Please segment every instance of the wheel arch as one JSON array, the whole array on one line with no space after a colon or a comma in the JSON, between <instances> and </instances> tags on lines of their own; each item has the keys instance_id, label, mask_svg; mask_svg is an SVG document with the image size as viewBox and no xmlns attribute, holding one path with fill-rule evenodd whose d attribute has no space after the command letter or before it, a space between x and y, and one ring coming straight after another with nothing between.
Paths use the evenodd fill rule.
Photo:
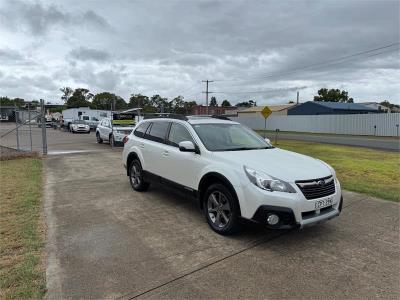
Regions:
<instances>
[{"instance_id":1,"label":"wheel arch","mask_svg":"<svg viewBox=\"0 0 400 300\"><path fill-rule=\"evenodd\" d=\"M206 174L201 178L198 188L198 204L201 210L203 210L204 206L204 195L208 187L212 184L216 183L220 183L227 187L232 194L232 195L237 203L239 208L239 216L241 216L241 210L240 205L236 191L234 187L228 179L223 175L217 172L210 172Z\"/></svg>"},{"instance_id":2,"label":"wheel arch","mask_svg":"<svg viewBox=\"0 0 400 300\"><path fill-rule=\"evenodd\" d=\"M137 159L142 165L142 163L139 157L136 152L130 152L127 157L127 162L126 164L127 176L131 175L130 174L130 167L133 160Z\"/></svg>"}]
</instances>

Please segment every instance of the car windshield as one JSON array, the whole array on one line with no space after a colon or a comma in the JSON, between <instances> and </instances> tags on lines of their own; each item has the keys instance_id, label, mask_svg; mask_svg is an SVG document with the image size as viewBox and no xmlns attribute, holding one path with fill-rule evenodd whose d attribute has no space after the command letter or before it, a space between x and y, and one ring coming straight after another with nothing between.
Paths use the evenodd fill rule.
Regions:
<instances>
[{"instance_id":1,"label":"car windshield","mask_svg":"<svg viewBox=\"0 0 400 300\"><path fill-rule=\"evenodd\" d=\"M274 148L271 144L267 143L264 139L253 131L239 124L216 124L193 124L192 126L207 149L211 151L239 151L244 150L267 149Z\"/></svg>"}]
</instances>

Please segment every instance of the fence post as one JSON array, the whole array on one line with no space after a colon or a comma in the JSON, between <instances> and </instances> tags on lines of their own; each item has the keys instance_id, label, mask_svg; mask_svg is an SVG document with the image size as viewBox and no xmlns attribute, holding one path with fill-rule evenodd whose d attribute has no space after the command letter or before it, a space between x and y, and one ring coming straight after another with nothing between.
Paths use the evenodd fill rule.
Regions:
<instances>
[{"instance_id":1,"label":"fence post","mask_svg":"<svg viewBox=\"0 0 400 300\"><path fill-rule=\"evenodd\" d=\"M375 124L374 126L374 136L376 136L376 130L377 126Z\"/></svg>"},{"instance_id":2,"label":"fence post","mask_svg":"<svg viewBox=\"0 0 400 300\"><path fill-rule=\"evenodd\" d=\"M20 148L19 141L19 136L18 121L17 112L18 114L17 107L18 106L14 106L15 108L14 114L15 118L16 130L16 137L17 149L19 152Z\"/></svg>"},{"instance_id":3,"label":"fence post","mask_svg":"<svg viewBox=\"0 0 400 300\"><path fill-rule=\"evenodd\" d=\"M32 152L33 149L32 144L32 137L31 122L31 112L30 101L28 104L28 112L29 126L30 142L30 151Z\"/></svg>"},{"instance_id":4,"label":"fence post","mask_svg":"<svg viewBox=\"0 0 400 300\"><path fill-rule=\"evenodd\" d=\"M41 118L42 136L42 145L43 149L42 151L43 155L47 155L47 143L46 128L45 109L44 100L42 99L40 99L41 111Z\"/></svg>"},{"instance_id":5,"label":"fence post","mask_svg":"<svg viewBox=\"0 0 400 300\"><path fill-rule=\"evenodd\" d=\"M396 124L397 130L397 137L399 137L399 124Z\"/></svg>"}]
</instances>

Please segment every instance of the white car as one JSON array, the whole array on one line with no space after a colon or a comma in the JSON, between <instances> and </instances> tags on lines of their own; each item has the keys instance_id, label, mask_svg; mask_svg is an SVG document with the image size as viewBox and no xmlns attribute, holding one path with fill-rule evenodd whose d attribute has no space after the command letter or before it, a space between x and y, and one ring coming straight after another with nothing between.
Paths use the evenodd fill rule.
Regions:
<instances>
[{"instance_id":1,"label":"white car","mask_svg":"<svg viewBox=\"0 0 400 300\"><path fill-rule=\"evenodd\" d=\"M129 135L132 131L134 127L135 126L129 125L117 125L112 126L111 122L111 118L103 118L99 123L96 128L96 138L98 143L103 143L103 141L109 141L110 145L116 145L117 143L122 144L125 137Z\"/></svg>"},{"instance_id":2,"label":"white car","mask_svg":"<svg viewBox=\"0 0 400 300\"><path fill-rule=\"evenodd\" d=\"M82 120L77 120L79 121L73 121L70 125L70 132L73 133L85 133L90 134L90 127L86 122Z\"/></svg>"},{"instance_id":3,"label":"white car","mask_svg":"<svg viewBox=\"0 0 400 300\"><path fill-rule=\"evenodd\" d=\"M334 218L340 214L343 202L340 184L332 167L320 160L274 147L256 133L238 123L218 118L202 118L169 116L170 118L157 118L141 121L130 136L126 139L123 152L123 160L132 188L136 191L145 191L149 186L150 182L155 181L182 190L196 198L211 228L219 234L231 234L239 230L241 218L252 220L272 228L301 228Z\"/></svg>"}]
</instances>

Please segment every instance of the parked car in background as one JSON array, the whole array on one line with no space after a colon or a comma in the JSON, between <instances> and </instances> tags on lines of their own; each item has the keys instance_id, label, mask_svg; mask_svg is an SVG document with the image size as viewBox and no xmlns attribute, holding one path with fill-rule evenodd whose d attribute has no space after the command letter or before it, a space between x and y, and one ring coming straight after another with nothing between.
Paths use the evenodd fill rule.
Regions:
<instances>
[{"instance_id":1,"label":"parked car in background","mask_svg":"<svg viewBox=\"0 0 400 300\"><path fill-rule=\"evenodd\" d=\"M86 122L90 127L91 130L94 131L96 130L97 126L99 123L100 122L98 118L93 116L89 117L91 116L82 116L82 120L86 121Z\"/></svg>"},{"instance_id":2,"label":"parked car in background","mask_svg":"<svg viewBox=\"0 0 400 300\"><path fill-rule=\"evenodd\" d=\"M132 188L137 191L145 191L151 182L164 183L168 186L183 191L197 200L210 227L219 234L231 234L238 230L241 219L249 219L275 229L301 228L332 219L340 214L343 202L340 184L333 168L324 162L304 155L276 148L253 131L236 122L214 118L163 118L147 119L139 123L132 134L124 141L123 160Z\"/></svg>"},{"instance_id":3,"label":"parked car in background","mask_svg":"<svg viewBox=\"0 0 400 300\"><path fill-rule=\"evenodd\" d=\"M105 118L101 120L96 129L96 138L98 143L103 143L103 141L109 141L110 145L122 144L125 137L129 135L132 131L135 126L128 124L121 124L112 126L111 118Z\"/></svg>"},{"instance_id":4,"label":"parked car in background","mask_svg":"<svg viewBox=\"0 0 400 300\"><path fill-rule=\"evenodd\" d=\"M80 107L78 108L72 108L66 109L62 111L63 120L62 125L66 130L69 130L71 125L73 121L80 120L90 121L89 122L89 127L90 125L94 131L94 124L100 120L105 117L109 117L111 113L110 111L104 110L95 110L91 109L88 107Z\"/></svg>"},{"instance_id":5,"label":"parked car in background","mask_svg":"<svg viewBox=\"0 0 400 300\"><path fill-rule=\"evenodd\" d=\"M81 120L76 120L78 121L73 121L70 125L70 132L73 133L85 133L90 134L90 127L85 121Z\"/></svg>"}]
</instances>

